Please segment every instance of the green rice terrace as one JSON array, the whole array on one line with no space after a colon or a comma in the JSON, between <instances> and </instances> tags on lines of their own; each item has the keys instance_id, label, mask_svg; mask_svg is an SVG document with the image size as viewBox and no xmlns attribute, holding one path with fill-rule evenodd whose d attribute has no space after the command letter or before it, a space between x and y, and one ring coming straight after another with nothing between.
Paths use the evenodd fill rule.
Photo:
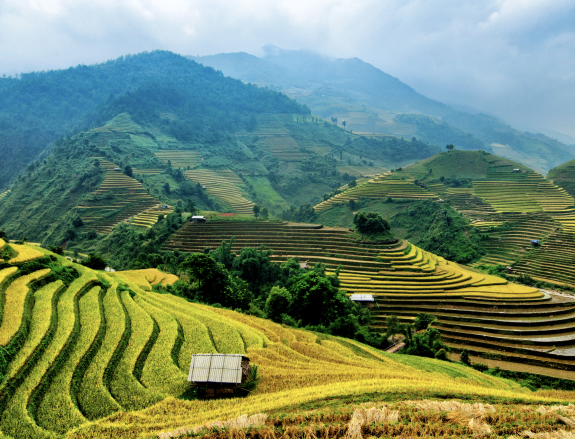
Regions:
<instances>
[{"instance_id":1,"label":"green rice terrace","mask_svg":"<svg viewBox=\"0 0 575 439\"><path fill-rule=\"evenodd\" d=\"M133 217L129 224L131 225L148 229L152 228L159 220L160 216L164 216L169 214L173 212L172 208L163 207L166 205L162 205L159 207L155 207L148 210L140 213L134 217Z\"/></svg>"},{"instance_id":2,"label":"green rice terrace","mask_svg":"<svg viewBox=\"0 0 575 439\"><path fill-rule=\"evenodd\" d=\"M377 305L371 309L375 326L384 329L387 316L394 314L409 322L420 312L430 312L438 317L435 326L441 330L444 340L457 351L466 348L476 356L528 365L548 367L575 372L575 299L544 293L536 289L510 283L500 278L469 270L403 241L387 245L368 244L357 241L357 236L345 229L281 222L212 222L205 224L188 224L171 238L165 249L202 253L207 248L215 249L223 242L235 238L233 250L237 252L243 247L257 247L264 245L273 252L272 260L281 262L293 257L309 264L323 263L331 274L340 266L339 276L341 288L350 293L373 294Z\"/></svg>"},{"instance_id":3,"label":"green rice terrace","mask_svg":"<svg viewBox=\"0 0 575 439\"><path fill-rule=\"evenodd\" d=\"M413 179L403 180L393 179L391 173L386 173L352 187L313 207L316 212L321 212L330 208L333 204L349 202L351 200L358 200L361 198L385 198L389 197L401 199L412 199L416 200L425 199L438 199L438 196L415 184Z\"/></svg>"},{"instance_id":4,"label":"green rice terrace","mask_svg":"<svg viewBox=\"0 0 575 439\"><path fill-rule=\"evenodd\" d=\"M158 201L148 194L147 190L136 180L126 175L114 164L99 157L94 157L106 171L104 180L100 186L85 199L82 205L77 206L77 211L86 227L103 234L108 233L118 224L149 209L154 206L158 205Z\"/></svg>"},{"instance_id":5,"label":"green rice terrace","mask_svg":"<svg viewBox=\"0 0 575 439\"><path fill-rule=\"evenodd\" d=\"M236 213L243 214L252 214L254 203L245 198L241 190L244 183L234 172L228 169L212 170L204 169L185 170L184 175L190 180L203 186L208 194L222 201L231 207Z\"/></svg>"},{"instance_id":6,"label":"green rice terrace","mask_svg":"<svg viewBox=\"0 0 575 439\"><path fill-rule=\"evenodd\" d=\"M171 165L171 167L176 169L180 168L183 169L187 169L194 168L200 165L201 161L201 154L196 151L174 150L163 150L155 153L158 158L165 163Z\"/></svg>"}]
</instances>

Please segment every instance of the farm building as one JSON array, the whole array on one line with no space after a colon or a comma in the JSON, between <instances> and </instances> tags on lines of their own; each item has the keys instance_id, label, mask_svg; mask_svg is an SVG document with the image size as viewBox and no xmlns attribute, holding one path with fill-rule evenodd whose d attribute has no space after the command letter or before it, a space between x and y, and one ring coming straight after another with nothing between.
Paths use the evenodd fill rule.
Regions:
<instances>
[{"instance_id":1,"label":"farm building","mask_svg":"<svg viewBox=\"0 0 575 439\"><path fill-rule=\"evenodd\" d=\"M205 397L229 396L233 395L235 390L250 377L251 369L248 358L240 354L194 354L191 361L188 379L193 385L205 387Z\"/></svg>"},{"instance_id":2,"label":"farm building","mask_svg":"<svg viewBox=\"0 0 575 439\"><path fill-rule=\"evenodd\" d=\"M192 216L191 219L192 222L195 223L205 223L207 221L205 217L203 216Z\"/></svg>"},{"instance_id":3,"label":"farm building","mask_svg":"<svg viewBox=\"0 0 575 439\"><path fill-rule=\"evenodd\" d=\"M531 244L535 246L539 246L540 244L540 240L531 240Z\"/></svg>"}]
</instances>

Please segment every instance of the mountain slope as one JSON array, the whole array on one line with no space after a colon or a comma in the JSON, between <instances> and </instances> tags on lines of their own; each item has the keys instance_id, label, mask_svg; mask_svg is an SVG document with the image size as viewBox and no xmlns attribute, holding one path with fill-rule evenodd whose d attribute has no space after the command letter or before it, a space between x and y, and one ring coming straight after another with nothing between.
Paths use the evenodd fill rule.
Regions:
<instances>
[{"instance_id":1,"label":"mountain slope","mask_svg":"<svg viewBox=\"0 0 575 439\"><path fill-rule=\"evenodd\" d=\"M340 125L345 119L347 128L357 132L377 133L410 138L415 135L421 141L441 146L452 144L461 149L494 151L499 155L519 161L540 172L544 172L575 156L575 149L543 135L520 132L491 116L483 114L471 114L457 111L439 102L426 98L397 79L358 59L332 59L304 51L289 51L269 46L265 57L259 58L243 53L222 54L192 58L201 63L215 68L227 75L282 91L300 102L309 106L314 113L326 118L337 118Z\"/></svg>"},{"instance_id":2,"label":"mountain slope","mask_svg":"<svg viewBox=\"0 0 575 439\"><path fill-rule=\"evenodd\" d=\"M91 128L70 137L59 137L43 155L43 159L28 165L28 175L21 175L8 192L3 192L0 201L0 227L14 237L26 236L31 239L57 245L84 239L97 240L97 233L106 233L121 222L130 222L132 217L154 215L160 203L171 206L192 199L200 209L250 214L255 203L278 215L292 205L319 202L324 195L350 181L353 175L376 174L394 165L412 162L433 155L439 149L416 140L406 141L394 137L377 139L355 135L309 113L308 108L275 91L244 84L194 62L167 52L136 55L126 69L144 66L144 74L133 81L142 84L121 94L110 96L86 116ZM102 67L81 68L94 76ZM163 70L170 67L164 74L149 74Z\"/></svg>"},{"instance_id":3,"label":"mountain slope","mask_svg":"<svg viewBox=\"0 0 575 439\"><path fill-rule=\"evenodd\" d=\"M221 74L178 55L163 51L126 56L100 64L88 66L83 65L65 70L25 73L16 78L0 78L0 155L4 158L0 163L0 189L6 188L10 181L54 141L61 136L103 124L112 117L101 117L102 106L117 97L145 86L153 88L160 84L169 90L150 90L148 98L160 97L165 102L177 102L180 107L187 105L188 110L195 111L194 118L198 127L206 116L200 107L194 108L194 96L205 104L216 101L220 103L217 116L234 117L239 108L233 108L239 97L243 97L241 105L244 109L251 106L254 111L271 111L265 105L260 110L255 109L264 102L255 96L268 96L271 92L243 86L239 87L238 81L222 78ZM292 102L289 112L299 112L302 108ZM278 104L287 102L281 95L274 93ZM126 104L130 97L125 97L116 104ZM214 107L208 116L215 116ZM171 95L168 99L165 92Z\"/></svg>"}]
</instances>

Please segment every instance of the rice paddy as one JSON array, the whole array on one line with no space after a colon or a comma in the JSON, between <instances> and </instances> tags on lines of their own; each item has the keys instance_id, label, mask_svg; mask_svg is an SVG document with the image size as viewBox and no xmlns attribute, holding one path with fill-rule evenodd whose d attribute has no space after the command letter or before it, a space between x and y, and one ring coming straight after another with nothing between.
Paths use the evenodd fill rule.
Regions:
<instances>
[{"instance_id":1,"label":"rice paddy","mask_svg":"<svg viewBox=\"0 0 575 439\"><path fill-rule=\"evenodd\" d=\"M0 200L1 200L5 197L7 196L10 191L11 190L7 190L7 191L0 193Z\"/></svg>"},{"instance_id":2,"label":"rice paddy","mask_svg":"<svg viewBox=\"0 0 575 439\"><path fill-rule=\"evenodd\" d=\"M81 205L77 207L77 211L87 229L92 229L102 234L109 233L119 222L126 221L158 204L158 201L148 194L147 190L136 180L126 175L114 164L101 158L94 158L100 160L100 166L106 170L104 181Z\"/></svg>"},{"instance_id":3,"label":"rice paddy","mask_svg":"<svg viewBox=\"0 0 575 439\"><path fill-rule=\"evenodd\" d=\"M176 150L162 150L155 153L158 158L165 163L171 165L172 168L185 170L188 169L192 169L200 165L201 161L201 155L198 151Z\"/></svg>"},{"instance_id":4,"label":"rice paddy","mask_svg":"<svg viewBox=\"0 0 575 439\"><path fill-rule=\"evenodd\" d=\"M133 217L130 223L131 225L148 229L154 226L158 222L160 217L167 215L173 212L173 208L163 208L164 204L159 206L140 213Z\"/></svg>"},{"instance_id":5,"label":"rice paddy","mask_svg":"<svg viewBox=\"0 0 575 439\"><path fill-rule=\"evenodd\" d=\"M254 203L244 197L241 188L244 183L234 172L228 169L215 170L205 169L185 170L184 175L193 182L201 184L209 195L222 201L232 207L235 212L241 214L252 214Z\"/></svg>"},{"instance_id":6,"label":"rice paddy","mask_svg":"<svg viewBox=\"0 0 575 439\"><path fill-rule=\"evenodd\" d=\"M374 198L385 199L389 197L400 199L411 199L415 200L428 199L432 199L436 200L440 197L415 184L414 179L400 180L392 178L392 174L390 172L378 176L336 195L333 197L314 206L315 212L321 212L338 203L344 203L364 197L367 198Z\"/></svg>"},{"instance_id":7,"label":"rice paddy","mask_svg":"<svg viewBox=\"0 0 575 439\"><path fill-rule=\"evenodd\" d=\"M223 309L188 302L180 298L150 291L153 284L174 282L175 277L153 270L112 273L96 272L60 258L62 262L77 270L78 276L68 284L56 280L36 289L33 282L45 275L42 271L20 276L26 265L11 266L0 271L0 291L6 291L9 299L18 290L27 298L17 308L8 300L9 308L0 310L1 332L4 339L13 338L4 328L17 326L7 315L23 315L28 328L0 385L0 434L9 438L105 438L168 437L185 434L195 427L218 426L217 420L229 421L228 426L234 428L246 424L232 420L246 413L250 416L264 412L269 415L244 419L259 420L263 427L278 425L277 414L302 405L344 400L345 404L388 399L393 402L400 395L425 395L432 397L449 394L451 398L519 398L527 403L546 402L546 413L553 410L552 404L571 398L564 393L539 395L522 388L518 384L485 375L470 368L437 360L387 354L354 341L285 327L269 321ZM246 399L186 400L179 397L189 389L187 371L191 355L198 352L245 353L259 368L261 381L256 391ZM396 406L385 416L369 407L345 407L337 419L351 424L346 429L330 425L327 438L364 425L366 419L395 425L415 410L405 402L400 410ZM465 432L467 420L454 430ZM452 406L464 411L465 407L454 401ZM526 424L532 429L539 428L534 421ZM424 410L431 412L438 409L430 406ZM495 429L499 423L490 421Z\"/></svg>"},{"instance_id":8,"label":"rice paddy","mask_svg":"<svg viewBox=\"0 0 575 439\"><path fill-rule=\"evenodd\" d=\"M387 316L398 315L402 321L411 321L419 312L430 312L438 317L437 327L441 329L444 339L456 350L468 348L479 356L502 359L520 364L528 364L558 368L575 372L574 360L575 338L575 301L570 298L545 294L537 289L510 283L500 278L468 270L403 241L387 246L358 243L348 230L310 225L285 223L211 222L204 224L188 224L171 238L166 249L194 252L202 252L207 248L215 249L223 242L236 238L233 250L237 252L244 247L258 247L262 245L273 251L272 260L282 262L293 257L309 264L322 263L332 275L339 266L341 287L348 293L373 294L376 306L371 309L375 326L384 330Z\"/></svg>"}]
</instances>

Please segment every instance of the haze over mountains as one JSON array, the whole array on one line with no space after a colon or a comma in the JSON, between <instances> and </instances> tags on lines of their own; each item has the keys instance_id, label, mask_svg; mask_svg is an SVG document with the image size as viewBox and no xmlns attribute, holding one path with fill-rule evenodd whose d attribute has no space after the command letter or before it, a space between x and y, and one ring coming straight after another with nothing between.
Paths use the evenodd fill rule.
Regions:
<instances>
[{"instance_id":1,"label":"haze over mountains","mask_svg":"<svg viewBox=\"0 0 575 439\"><path fill-rule=\"evenodd\" d=\"M492 116L458 111L440 102L427 98L392 76L357 58L345 59L334 59L307 51L287 51L274 46L265 46L266 55L261 58L245 53L231 53L191 58L203 64L220 70L226 75L280 91L310 107L313 113L328 119L337 117L340 124L345 119L347 129L357 132L378 133L410 138L414 136L424 142L442 147L450 143L461 149L482 149L523 163L543 173L556 166L575 157L575 146L567 145L545 135L519 131Z\"/></svg>"}]
</instances>

